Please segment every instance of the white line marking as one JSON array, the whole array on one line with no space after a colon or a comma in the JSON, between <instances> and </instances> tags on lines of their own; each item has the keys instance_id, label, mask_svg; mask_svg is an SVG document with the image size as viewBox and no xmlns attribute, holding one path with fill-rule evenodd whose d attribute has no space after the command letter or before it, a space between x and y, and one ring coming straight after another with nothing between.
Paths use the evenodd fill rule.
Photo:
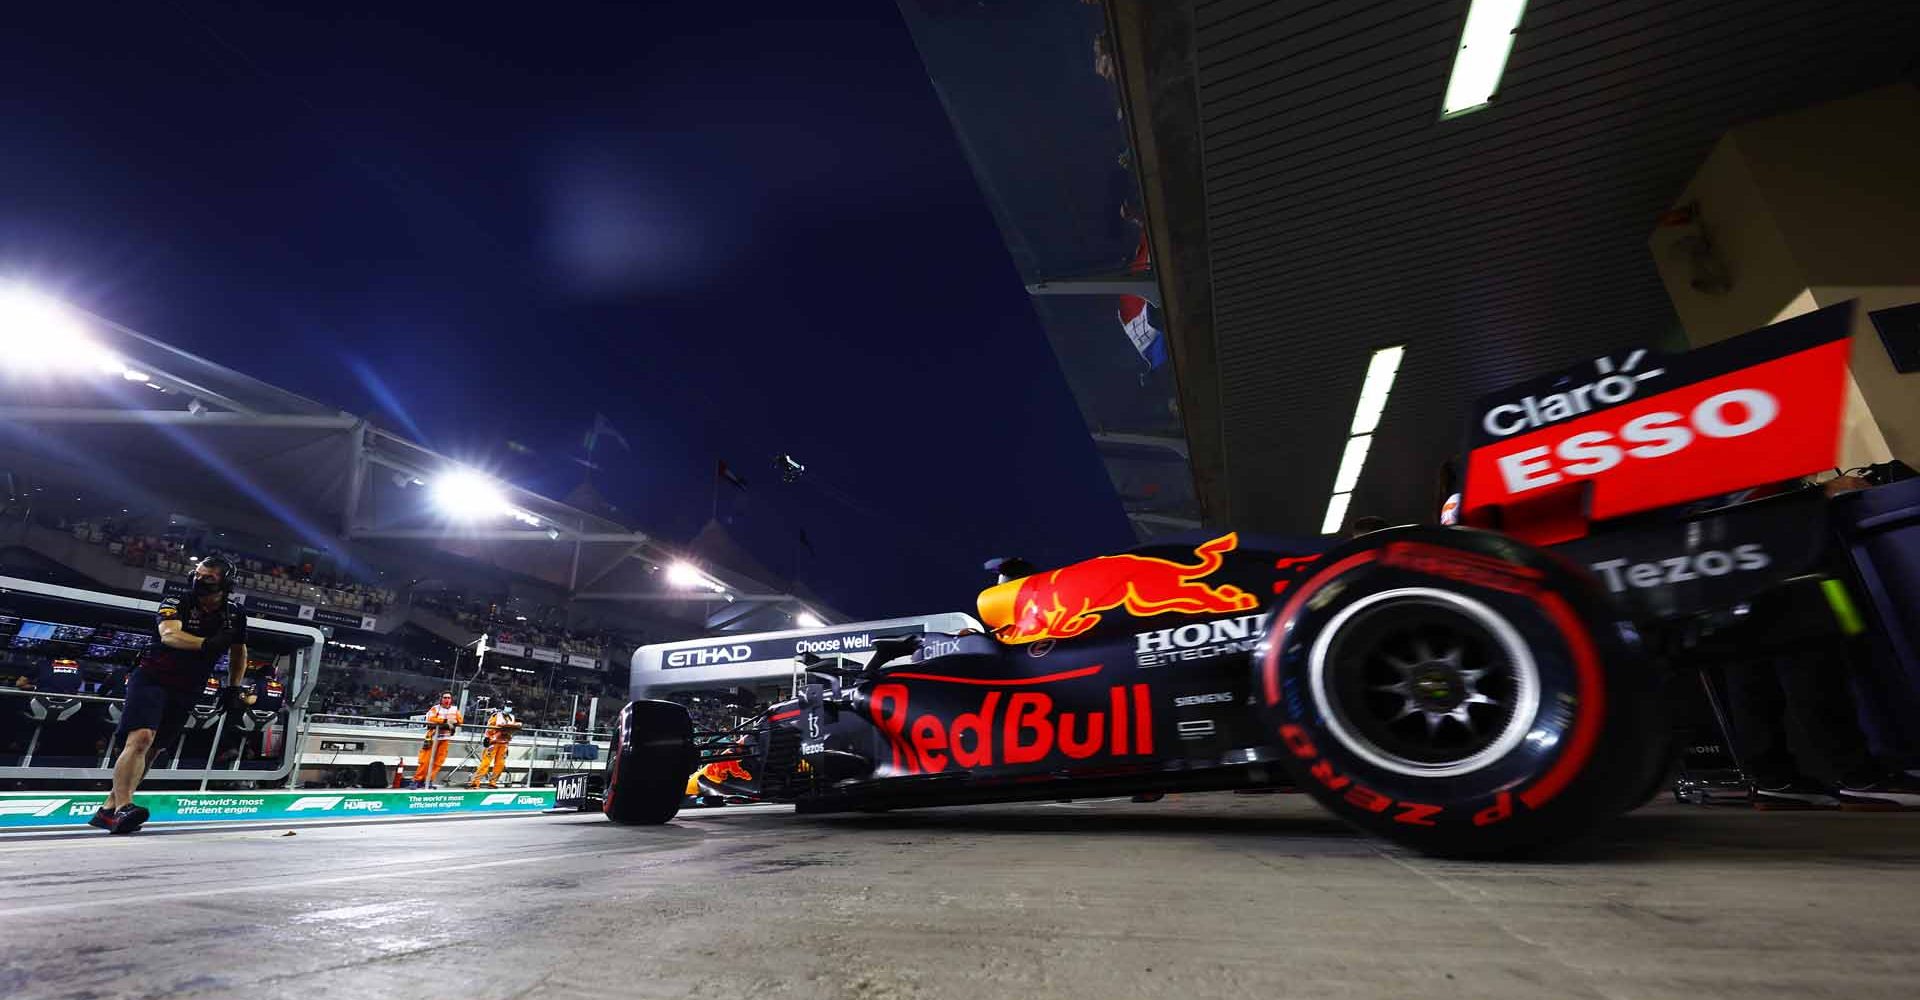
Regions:
<instances>
[{"instance_id":1,"label":"white line marking","mask_svg":"<svg viewBox=\"0 0 1920 1000\"><path fill-rule=\"evenodd\" d=\"M193 898L203 898L246 893L267 893L376 880L396 880L397 874L392 868L376 872L293 880L284 879L212 888L153 893L145 895L110 894L98 898L0 909L0 918L7 918L103 907L117 907L131 910L145 904ZM492 860L452 865L436 865L433 870L436 875L467 871L631 852L632 845L621 847Z\"/></svg>"}]
</instances>

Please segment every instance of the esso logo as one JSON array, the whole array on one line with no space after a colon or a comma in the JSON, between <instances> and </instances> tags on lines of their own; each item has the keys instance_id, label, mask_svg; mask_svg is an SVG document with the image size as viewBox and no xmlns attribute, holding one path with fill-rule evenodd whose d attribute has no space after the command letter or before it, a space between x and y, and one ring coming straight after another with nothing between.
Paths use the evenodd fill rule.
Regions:
<instances>
[{"instance_id":1,"label":"esso logo","mask_svg":"<svg viewBox=\"0 0 1920 1000\"><path fill-rule=\"evenodd\" d=\"M1724 391L1701 401L1687 413L1660 410L1634 417L1615 431L1598 430L1573 434L1554 445L1527 448L1495 460L1508 494L1515 494L1555 484L1570 476L1594 476L1612 469L1630 459L1657 459L1683 451L1701 437L1723 439L1743 437L1766 428L1778 418L1781 408L1777 397L1761 389L1745 388Z\"/></svg>"}]
</instances>

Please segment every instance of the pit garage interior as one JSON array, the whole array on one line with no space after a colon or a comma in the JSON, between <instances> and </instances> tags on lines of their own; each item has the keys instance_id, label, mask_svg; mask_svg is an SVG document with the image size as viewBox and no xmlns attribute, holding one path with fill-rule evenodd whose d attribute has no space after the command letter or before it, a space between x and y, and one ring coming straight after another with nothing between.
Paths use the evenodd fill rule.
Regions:
<instances>
[{"instance_id":1,"label":"pit garage interior","mask_svg":"<svg viewBox=\"0 0 1920 1000\"><path fill-rule=\"evenodd\" d=\"M1348 509L1398 520L1432 521L1468 402L1525 376L1628 347L1684 349L1852 294L1874 308L1920 298L1917 228L1920 100L1913 88L1920 5L1889 2L1537 2L1528 4L1496 100L1455 119L1440 114L1467 1L986 3L900 0L900 10L962 139L1101 451L1141 535L1207 523L1307 535L1322 528L1372 351L1404 345L1404 360ZM689 811L662 828L618 827L590 814L263 828L153 828L132 839L43 833L0 838L0 993L10 997L416 997L423 988L468 997L1044 997L1911 998L1920 979L1920 813L1766 813L1655 800L1567 854L1525 863L1437 861L1356 835L1301 796L1218 794L806 817L774 805ZM1856 363L1848 448L1920 464L1919 376ZM1139 291L1159 310L1170 358L1156 365L1118 329L1115 298ZM1133 268L1135 233L1094 218L1132 198L1152 265ZM1824 192L1805 181L1845 167L1849 185ZM1044 114L1089 115L1047 130ZM1121 151L1085 144L1118 131ZM1691 204L1683 227L1661 222Z\"/></svg>"}]
</instances>

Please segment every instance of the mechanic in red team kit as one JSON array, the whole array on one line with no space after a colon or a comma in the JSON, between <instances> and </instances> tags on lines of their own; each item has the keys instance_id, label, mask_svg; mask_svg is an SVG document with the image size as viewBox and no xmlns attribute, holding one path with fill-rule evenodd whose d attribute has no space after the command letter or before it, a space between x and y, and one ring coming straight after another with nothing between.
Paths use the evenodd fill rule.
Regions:
<instances>
[{"instance_id":1,"label":"mechanic in red team kit","mask_svg":"<svg viewBox=\"0 0 1920 1000\"><path fill-rule=\"evenodd\" d=\"M116 834L134 833L149 817L149 811L131 800L156 751L177 739L220 656L228 656L228 678L219 695L223 709L236 709L244 692L239 683L246 666L246 617L238 605L231 600L233 567L226 559L212 555L199 561L191 572L189 594L162 600L156 612L157 645L144 655L128 679L123 712L116 735L123 748L116 763L111 794L88 824Z\"/></svg>"}]
</instances>

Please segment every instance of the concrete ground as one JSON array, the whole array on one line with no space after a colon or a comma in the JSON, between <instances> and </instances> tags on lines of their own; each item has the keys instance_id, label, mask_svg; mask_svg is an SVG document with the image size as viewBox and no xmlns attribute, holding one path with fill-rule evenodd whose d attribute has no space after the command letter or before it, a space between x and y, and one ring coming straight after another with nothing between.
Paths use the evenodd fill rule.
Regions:
<instances>
[{"instance_id":1,"label":"concrete ground","mask_svg":"<svg viewBox=\"0 0 1920 1000\"><path fill-rule=\"evenodd\" d=\"M620 828L590 814L351 825L146 831L126 839L97 833L0 837L0 998L222 997L486 1000L519 997L1054 997L1873 998L1920 997L1920 814L1761 813L1659 804L1633 815L1580 855L1547 864L1440 863L1355 836L1300 797L1203 795L1144 805L1105 801L802 819L777 806L687 812L667 828Z\"/></svg>"}]
</instances>

